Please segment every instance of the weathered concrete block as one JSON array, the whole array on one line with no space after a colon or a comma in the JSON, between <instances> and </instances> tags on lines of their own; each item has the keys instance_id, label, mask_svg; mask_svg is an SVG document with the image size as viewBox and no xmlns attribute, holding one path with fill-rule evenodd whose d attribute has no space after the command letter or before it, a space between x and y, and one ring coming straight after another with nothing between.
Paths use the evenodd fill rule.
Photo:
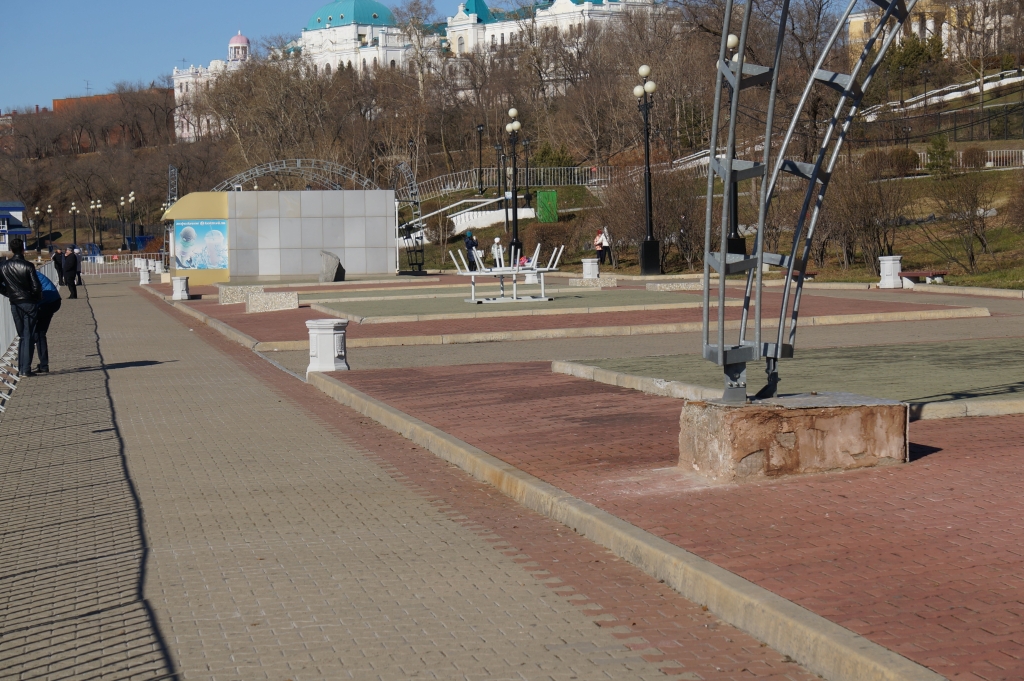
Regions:
<instances>
[{"instance_id":1,"label":"weathered concrete block","mask_svg":"<svg viewBox=\"0 0 1024 681\"><path fill-rule=\"evenodd\" d=\"M690 291L694 290L699 291L703 289L703 281L697 281L695 282L650 282L646 284L646 290L651 291Z\"/></svg>"},{"instance_id":2,"label":"weathered concrete block","mask_svg":"<svg viewBox=\"0 0 1024 681\"><path fill-rule=\"evenodd\" d=\"M295 309L299 307L297 292L285 292L255 293L249 295L246 301L246 313L252 313L265 312L290 309Z\"/></svg>"},{"instance_id":3,"label":"weathered concrete block","mask_svg":"<svg viewBox=\"0 0 1024 681\"><path fill-rule=\"evenodd\" d=\"M217 284L218 292L218 304L234 304L247 302L249 295L253 293L263 293L265 288L261 285L245 286L234 286L223 284Z\"/></svg>"},{"instance_id":4,"label":"weathered concrete block","mask_svg":"<svg viewBox=\"0 0 1024 681\"><path fill-rule=\"evenodd\" d=\"M740 482L792 474L834 471L898 463L906 461L908 413L906 404L845 393L821 393L789 396L742 405L730 405L715 401L686 401L680 414L679 466L723 482Z\"/></svg>"},{"instance_id":5,"label":"weathered concrete block","mask_svg":"<svg viewBox=\"0 0 1024 681\"><path fill-rule=\"evenodd\" d=\"M617 287L617 280L613 278L570 278L568 281L570 287L612 288Z\"/></svg>"},{"instance_id":6,"label":"weathered concrete block","mask_svg":"<svg viewBox=\"0 0 1024 681\"><path fill-rule=\"evenodd\" d=\"M310 360L307 370L307 377L310 372L327 372L349 370L350 368L347 362L346 331L348 320L342 319L315 319L306 321L306 325L309 332L309 352Z\"/></svg>"},{"instance_id":7,"label":"weathered concrete block","mask_svg":"<svg viewBox=\"0 0 1024 681\"><path fill-rule=\"evenodd\" d=\"M319 283L338 282L344 281L346 271L337 255L329 251L321 250L321 266L319 276Z\"/></svg>"},{"instance_id":8,"label":"weathered concrete block","mask_svg":"<svg viewBox=\"0 0 1024 681\"><path fill-rule=\"evenodd\" d=\"M182 277L172 277L172 300L189 300L190 298L188 283L190 277L184 276Z\"/></svg>"}]
</instances>

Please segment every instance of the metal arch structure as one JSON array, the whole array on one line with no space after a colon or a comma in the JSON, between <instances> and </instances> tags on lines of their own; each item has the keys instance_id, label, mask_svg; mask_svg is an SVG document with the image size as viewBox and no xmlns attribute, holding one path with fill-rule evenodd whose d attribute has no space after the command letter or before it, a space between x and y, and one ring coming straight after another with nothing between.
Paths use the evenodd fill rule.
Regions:
<instances>
[{"instance_id":1,"label":"metal arch structure","mask_svg":"<svg viewBox=\"0 0 1024 681\"><path fill-rule=\"evenodd\" d=\"M398 226L398 237L405 249L408 268L408 272L419 273L424 271L425 244L422 231L425 226L422 219L421 202L418 183L410 166L403 161L393 168L391 179L391 185L395 192L396 200L399 206L408 205L413 217L405 223Z\"/></svg>"},{"instance_id":2,"label":"metal arch structure","mask_svg":"<svg viewBox=\"0 0 1024 681\"><path fill-rule=\"evenodd\" d=\"M746 0L737 45L729 45L735 0L726 0L720 49L718 57L707 188L703 286L703 357L723 368L724 402L741 403L747 400L746 362L766 359L767 384L755 396L755 400L778 396L778 360L793 357L800 303L808 256L824 197L843 144L866 91L891 44L907 20L917 0L871 0L884 11L849 75L824 70L825 60L835 46L858 0L850 0L821 52L774 158L772 139L775 108L790 0L783 0L779 12L773 65L766 66L747 63L744 57L754 2ZM768 211L782 172L807 183L804 198L794 228L791 252L777 254L764 252L765 227ZM798 122L813 87L824 86L837 90L840 96L812 164L785 158ZM752 86L769 86L762 162L736 158L736 126L742 92ZM786 268L776 337L770 343L762 337L762 271L765 264ZM738 234L738 182L761 178L754 254L747 255L745 240ZM726 275L746 273L745 296L737 343L725 343L725 297ZM715 224L714 193L716 176L723 184L719 244L711 244ZM711 270L718 272L716 338L711 338ZM728 121L722 127L723 93L728 101ZM719 145L719 131L723 127L727 128L725 148Z\"/></svg>"},{"instance_id":3,"label":"metal arch structure","mask_svg":"<svg viewBox=\"0 0 1024 681\"><path fill-rule=\"evenodd\" d=\"M285 175L301 177L321 188L331 190L340 190L345 188L344 184L348 182L363 190L380 189L373 181L354 170L342 165L327 161L311 159L291 159L270 162L256 166L218 184L212 191L231 191L235 186L243 185L264 176Z\"/></svg>"}]
</instances>

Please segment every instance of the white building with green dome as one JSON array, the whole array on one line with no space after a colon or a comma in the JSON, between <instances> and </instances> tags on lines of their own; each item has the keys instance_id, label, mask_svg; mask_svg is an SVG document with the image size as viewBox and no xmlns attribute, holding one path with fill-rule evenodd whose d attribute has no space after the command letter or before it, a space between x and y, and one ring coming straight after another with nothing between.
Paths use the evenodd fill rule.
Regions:
<instances>
[{"instance_id":1,"label":"white building with green dome","mask_svg":"<svg viewBox=\"0 0 1024 681\"><path fill-rule=\"evenodd\" d=\"M329 72L341 68L351 68L361 71L387 67L392 68L402 67L409 44L407 36L398 29L395 18L390 9L376 0L337 0L318 9L307 23L300 38L293 47L319 69Z\"/></svg>"}]
</instances>

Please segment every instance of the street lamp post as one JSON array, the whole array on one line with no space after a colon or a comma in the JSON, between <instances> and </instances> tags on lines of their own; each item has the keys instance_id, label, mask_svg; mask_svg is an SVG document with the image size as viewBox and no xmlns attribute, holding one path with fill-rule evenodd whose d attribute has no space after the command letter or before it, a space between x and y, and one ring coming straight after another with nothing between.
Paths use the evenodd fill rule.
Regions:
<instances>
[{"instance_id":1,"label":"street lamp post","mask_svg":"<svg viewBox=\"0 0 1024 681\"><path fill-rule=\"evenodd\" d=\"M900 100L899 98L901 108L905 107L903 92L904 78L904 74L905 66L898 67L900 78Z\"/></svg>"},{"instance_id":2,"label":"street lamp post","mask_svg":"<svg viewBox=\"0 0 1024 681\"><path fill-rule=\"evenodd\" d=\"M119 250L123 250L128 247L126 232L126 208L125 197L121 195L118 210L118 216L121 223L122 231L122 243Z\"/></svg>"},{"instance_id":3,"label":"street lamp post","mask_svg":"<svg viewBox=\"0 0 1024 681\"><path fill-rule=\"evenodd\" d=\"M523 143L525 166L525 191L524 196L525 204L527 209L531 208L532 195L530 192L530 174L529 157L530 139L524 139Z\"/></svg>"},{"instance_id":4,"label":"street lamp post","mask_svg":"<svg viewBox=\"0 0 1024 681\"><path fill-rule=\"evenodd\" d=\"M131 191L128 198L130 218L132 241L129 245L129 251L137 250L138 244L137 242L136 227L134 220L134 214L135 192Z\"/></svg>"},{"instance_id":5,"label":"street lamp post","mask_svg":"<svg viewBox=\"0 0 1024 681\"><path fill-rule=\"evenodd\" d=\"M646 222L646 236L641 246L640 255L640 265L641 275L655 275L661 273L660 257L660 244L654 237L652 211L652 195L650 161L650 111L653 106L653 95L656 90L656 83L649 79L651 68L647 65L641 65L638 70L643 82L632 90L638 101L638 110L642 113L643 122L645 165L644 171Z\"/></svg>"},{"instance_id":6,"label":"street lamp post","mask_svg":"<svg viewBox=\"0 0 1024 681\"><path fill-rule=\"evenodd\" d=\"M69 210L69 214L72 216L73 224L73 247L77 247L77 214L80 212L75 203L73 201Z\"/></svg>"},{"instance_id":7,"label":"street lamp post","mask_svg":"<svg viewBox=\"0 0 1024 681\"><path fill-rule=\"evenodd\" d=\"M37 259L41 255L40 241L40 231L39 224L41 217L42 213L38 206L34 209L35 222L36 244Z\"/></svg>"},{"instance_id":8,"label":"street lamp post","mask_svg":"<svg viewBox=\"0 0 1024 681\"><path fill-rule=\"evenodd\" d=\"M510 252L515 259L522 255L523 246L518 234L518 201L517 152L518 137L521 127L521 123L518 119L518 110L510 107L508 114L511 120L505 127L509 137L512 164L511 173L512 228L512 234L510 242Z\"/></svg>"},{"instance_id":9,"label":"street lamp post","mask_svg":"<svg viewBox=\"0 0 1024 681\"><path fill-rule=\"evenodd\" d=\"M47 237L52 237L52 216L53 212L52 208L52 204L48 204L46 212L47 222L49 226L49 233ZM52 244L52 239L48 238L48 245Z\"/></svg>"},{"instance_id":10,"label":"street lamp post","mask_svg":"<svg viewBox=\"0 0 1024 681\"><path fill-rule=\"evenodd\" d=\"M478 193L483 196L484 190L482 164L482 137L485 128L483 124L479 124L475 127L478 134Z\"/></svg>"},{"instance_id":11,"label":"street lamp post","mask_svg":"<svg viewBox=\"0 0 1024 681\"><path fill-rule=\"evenodd\" d=\"M96 202L97 224L98 240L98 244L101 254L103 249L102 220L102 205L101 200L97 199Z\"/></svg>"},{"instance_id":12,"label":"street lamp post","mask_svg":"<svg viewBox=\"0 0 1024 681\"><path fill-rule=\"evenodd\" d=\"M905 137L905 147L909 149L909 137L912 130L912 126L904 126L903 130Z\"/></svg>"}]
</instances>

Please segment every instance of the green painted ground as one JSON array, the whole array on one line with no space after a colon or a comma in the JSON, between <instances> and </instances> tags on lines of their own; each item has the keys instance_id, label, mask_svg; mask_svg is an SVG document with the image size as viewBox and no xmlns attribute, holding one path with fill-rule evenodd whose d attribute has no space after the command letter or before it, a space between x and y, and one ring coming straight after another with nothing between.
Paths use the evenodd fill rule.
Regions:
<instances>
[{"instance_id":1,"label":"green painted ground","mask_svg":"<svg viewBox=\"0 0 1024 681\"><path fill-rule=\"evenodd\" d=\"M361 317L487 312L539 309L563 309L568 308L671 304L689 302L697 303L701 301L700 295L675 292L652 292L634 289L595 291L580 289L579 292L562 292L549 294L555 299L549 302L489 304L473 304L464 302L464 298L446 298L330 303L323 303L326 307ZM539 293L539 287L530 286L520 289L521 293ZM494 289L488 289L482 295L495 295ZM511 287L506 285L506 296L511 296ZM469 298L468 285L464 297Z\"/></svg>"},{"instance_id":2,"label":"green painted ground","mask_svg":"<svg viewBox=\"0 0 1024 681\"><path fill-rule=\"evenodd\" d=\"M1024 340L1016 339L987 340L803 350L797 348L796 358L780 362L781 392L840 391L912 402L939 402L968 399L1004 399L1024 394ZM721 369L697 355L674 355L633 359L606 359L586 362L609 370L713 387L722 387ZM748 364L748 393L756 392L764 383L764 364Z\"/></svg>"}]
</instances>

